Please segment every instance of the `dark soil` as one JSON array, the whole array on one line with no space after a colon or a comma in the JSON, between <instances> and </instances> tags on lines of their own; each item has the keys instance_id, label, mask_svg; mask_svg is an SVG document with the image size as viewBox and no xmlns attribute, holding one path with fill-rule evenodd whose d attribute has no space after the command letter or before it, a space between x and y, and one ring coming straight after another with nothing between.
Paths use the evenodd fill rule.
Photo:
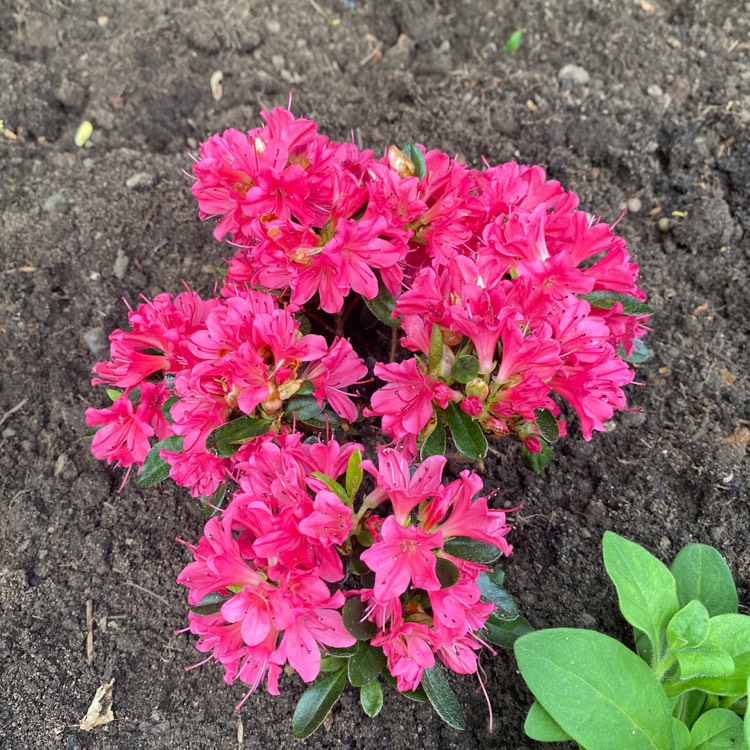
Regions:
<instances>
[{"instance_id":1,"label":"dark soil","mask_svg":"<svg viewBox=\"0 0 750 750\"><path fill-rule=\"evenodd\" d=\"M413 138L479 164L480 158L538 163L581 196L584 207L612 222L629 206L619 228L642 266L642 282L654 307L651 360L640 367L630 403L645 410L622 415L587 444L574 426L550 466L540 477L524 472L512 445L487 461L487 488L500 487L500 502L520 504L507 583L534 626L585 626L629 638L599 558L602 532L609 528L636 540L667 561L690 540L712 543L728 558L745 604L750 601L748 477L750 328L747 212L750 205L750 5L743 0L504 0L257 2L253 0L4 0L0 5L1 118L0 343L0 496L6 508L0 519L0 746L9 750L131 748L292 748L290 715L303 686L288 678L278 700L259 692L238 715L232 708L244 690L225 686L216 665L184 673L199 658L190 636L173 634L186 624L184 594L173 581L189 557L174 537L198 538L203 520L197 506L173 487L141 491L132 480L118 495L122 475L93 459L82 433L85 405L104 405L89 384L90 365L105 354L107 332L126 321L121 299L178 290L182 279L199 292L211 292L222 249L198 220L183 169L189 166L188 150L212 131L256 126L260 109L285 104L292 89L294 112L314 118L331 138L356 137L375 150ZM387 694L384 712L374 722L362 716L354 692L346 692L326 728L307 743L312 748L533 748L521 729L530 698L508 653L485 662L496 727L489 735L485 701L473 678L455 681L469 724L464 734L445 727L427 707ZM114 722L86 734L77 727L99 685L114 677ZM94 661L86 657L86 600L94 602ZM74 133L84 118L95 128L86 149L74 146ZM506 38L519 26L526 31L515 55L501 51ZM214 102L208 80L217 69L223 72L223 99Z\"/></svg>"}]
</instances>

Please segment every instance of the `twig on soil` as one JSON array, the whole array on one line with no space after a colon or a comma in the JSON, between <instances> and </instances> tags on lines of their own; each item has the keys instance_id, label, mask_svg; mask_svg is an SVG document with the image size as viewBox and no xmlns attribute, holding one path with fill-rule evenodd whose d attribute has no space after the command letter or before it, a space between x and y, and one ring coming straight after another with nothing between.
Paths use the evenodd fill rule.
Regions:
<instances>
[{"instance_id":1,"label":"twig on soil","mask_svg":"<svg viewBox=\"0 0 750 750\"><path fill-rule=\"evenodd\" d=\"M326 12L315 0L308 0L309 3L314 10L322 17L327 21L331 16L331 14Z\"/></svg>"},{"instance_id":2,"label":"twig on soil","mask_svg":"<svg viewBox=\"0 0 750 750\"><path fill-rule=\"evenodd\" d=\"M2 426L7 419L25 406L27 402L26 397L24 399L6 412L0 418L0 426Z\"/></svg>"},{"instance_id":3,"label":"twig on soil","mask_svg":"<svg viewBox=\"0 0 750 750\"><path fill-rule=\"evenodd\" d=\"M92 665L94 658L94 649L93 626L94 621L93 612L93 600L86 600L86 624L87 628L86 647L86 654L88 663Z\"/></svg>"},{"instance_id":4,"label":"twig on soil","mask_svg":"<svg viewBox=\"0 0 750 750\"><path fill-rule=\"evenodd\" d=\"M398 329L393 328L392 331L389 356L389 363L395 362L397 348L398 342Z\"/></svg>"},{"instance_id":5,"label":"twig on soil","mask_svg":"<svg viewBox=\"0 0 750 750\"><path fill-rule=\"evenodd\" d=\"M130 586L142 592L150 595L157 599L170 608L170 603L163 597L152 591L151 590L131 581L126 581L125 583Z\"/></svg>"},{"instance_id":6,"label":"twig on soil","mask_svg":"<svg viewBox=\"0 0 750 750\"><path fill-rule=\"evenodd\" d=\"M237 734L237 738L238 746L239 750L242 750L244 743L244 726L243 721L241 716L238 717Z\"/></svg>"}]
</instances>

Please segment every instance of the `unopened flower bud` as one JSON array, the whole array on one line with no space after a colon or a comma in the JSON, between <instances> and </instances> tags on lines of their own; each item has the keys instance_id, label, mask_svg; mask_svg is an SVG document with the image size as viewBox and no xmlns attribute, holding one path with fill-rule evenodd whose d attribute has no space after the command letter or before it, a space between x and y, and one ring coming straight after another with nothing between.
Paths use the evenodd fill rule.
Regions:
<instances>
[{"instance_id":1,"label":"unopened flower bud","mask_svg":"<svg viewBox=\"0 0 750 750\"><path fill-rule=\"evenodd\" d=\"M482 426L494 434L500 436L505 436L509 434L510 430L506 422L492 417L486 419L482 421Z\"/></svg>"},{"instance_id":2,"label":"unopened flower bud","mask_svg":"<svg viewBox=\"0 0 750 750\"><path fill-rule=\"evenodd\" d=\"M477 397L483 401L486 399L489 393L489 387L483 379L479 378L474 378L467 383L465 389L467 396Z\"/></svg>"},{"instance_id":3,"label":"unopened flower bud","mask_svg":"<svg viewBox=\"0 0 750 750\"><path fill-rule=\"evenodd\" d=\"M526 448L529 452L534 454L542 452L542 444L540 440L535 437L531 436L526 438L524 444Z\"/></svg>"},{"instance_id":4,"label":"unopened flower bud","mask_svg":"<svg viewBox=\"0 0 750 750\"><path fill-rule=\"evenodd\" d=\"M397 146L393 145L388 148L388 158L390 165L398 174L402 178L414 176L415 170L413 163Z\"/></svg>"},{"instance_id":5,"label":"unopened flower bud","mask_svg":"<svg viewBox=\"0 0 750 750\"><path fill-rule=\"evenodd\" d=\"M285 400L290 398L298 392L302 385L302 380L288 380L278 387L278 394L280 399Z\"/></svg>"},{"instance_id":6,"label":"unopened flower bud","mask_svg":"<svg viewBox=\"0 0 750 750\"><path fill-rule=\"evenodd\" d=\"M465 413L471 417L476 417L480 415L483 409L483 404L480 398L476 396L468 396L461 401L460 406Z\"/></svg>"}]
</instances>

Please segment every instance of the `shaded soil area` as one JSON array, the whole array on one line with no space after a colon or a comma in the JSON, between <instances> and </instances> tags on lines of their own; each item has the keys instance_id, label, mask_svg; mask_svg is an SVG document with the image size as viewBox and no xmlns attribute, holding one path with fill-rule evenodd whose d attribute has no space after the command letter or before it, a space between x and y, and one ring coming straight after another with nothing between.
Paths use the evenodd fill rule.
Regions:
<instances>
[{"instance_id":1,"label":"shaded soil area","mask_svg":"<svg viewBox=\"0 0 750 750\"><path fill-rule=\"evenodd\" d=\"M549 468L539 477L525 472L512 445L489 456L486 488L499 487L498 504L519 505L506 581L532 625L588 627L629 638L601 564L600 537L609 528L638 541L667 561L690 540L715 544L728 559L745 605L750 601L748 477L750 295L747 212L750 205L750 2L719 0L531 0L521 5L503 0L258 2L254 0L5 0L0 6L0 114L6 131L0 136L0 373L0 746L15 749L292 748L291 713L303 686L286 678L280 699L258 693L236 714L243 687L225 687L218 666L184 672L199 657L189 636L173 634L186 624L184 594L173 581L188 557L174 537L199 538L201 511L172 486L142 491L132 481L118 494L122 476L93 459L83 438L85 405L103 405L88 383L91 365L106 353L108 331L126 321L121 299L179 290L182 278L200 293L212 291L222 250L199 220L182 169L189 167L188 151L212 131L256 126L260 109L286 104L292 89L294 112L317 119L324 134L340 139L353 135L374 150L413 139L461 156L472 165L514 159L547 167L549 175L580 194L585 209L612 222L627 208L619 227L641 265L642 283L654 308L651 359L640 368L629 400L640 410L615 418L610 431L585 444L574 425ZM362 717L355 692L346 692L325 728L306 743L310 748L532 749L521 728L530 700L509 653L484 661L496 725L490 735L484 697L472 678L454 682L469 728L455 733L426 708L387 692L385 710L375 722ZM77 727L99 685L114 677L114 722L86 734ZM95 126L85 149L74 146L74 134L84 118ZM86 601L93 606L93 660L86 659ZM503 43L517 27L525 30L519 51L504 54ZM209 79L221 70L223 97L214 101Z\"/></svg>"}]
</instances>

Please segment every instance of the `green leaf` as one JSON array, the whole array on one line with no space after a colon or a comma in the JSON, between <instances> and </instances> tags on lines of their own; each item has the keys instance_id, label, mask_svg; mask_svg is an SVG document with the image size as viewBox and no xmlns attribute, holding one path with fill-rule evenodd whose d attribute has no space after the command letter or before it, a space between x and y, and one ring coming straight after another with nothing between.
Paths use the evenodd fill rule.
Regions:
<instances>
[{"instance_id":1,"label":"green leaf","mask_svg":"<svg viewBox=\"0 0 750 750\"><path fill-rule=\"evenodd\" d=\"M303 312L298 312L293 315L299 326L299 330L302 335L307 335L311 333L312 329L312 325L310 319Z\"/></svg>"},{"instance_id":2,"label":"green leaf","mask_svg":"<svg viewBox=\"0 0 750 750\"><path fill-rule=\"evenodd\" d=\"M476 378L479 372L479 363L477 358L473 355L464 354L457 357L452 366L450 374L454 379L463 384L465 384Z\"/></svg>"},{"instance_id":3,"label":"green leaf","mask_svg":"<svg viewBox=\"0 0 750 750\"><path fill-rule=\"evenodd\" d=\"M334 656L332 655L324 655L321 657L320 672L331 672L336 671L343 667L348 661L348 659Z\"/></svg>"},{"instance_id":4,"label":"green leaf","mask_svg":"<svg viewBox=\"0 0 750 750\"><path fill-rule=\"evenodd\" d=\"M454 537L446 540L444 544L444 552L462 559L477 563L486 564L490 564L494 562L502 555L502 551L498 547L467 537Z\"/></svg>"},{"instance_id":5,"label":"green leaf","mask_svg":"<svg viewBox=\"0 0 750 750\"><path fill-rule=\"evenodd\" d=\"M320 472L312 472L311 476L325 484L331 492L333 492L343 502L351 507L351 500L346 491L340 484L326 475Z\"/></svg>"},{"instance_id":6,"label":"green leaf","mask_svg":"<svg viewBox=\"0 0 750 750\"><path fill-rule=\"evenodd\" d=\"M603 552L605 567L617 590L619 603L622 614L629 623L645 633L651 642L656 655L660 653L664 629L669 621L679 609L674 578L667 567L642 547L608 530L603 538Z\"/></svg>"},{"instance_id":7,"label":"green leaf","mask_svg":"<svg viewBox=\"0 0 750 750\"><path fill-rule=\"evenodd\" d=\"M617 353L625 362L632 364L641 364L645 362L650 358L651 354L650 350L644 342L640 340L634 340L630 355L625 354L625 349L621 346Z\"/></svg>"},{"instance_id":8,"label":"green leaf","mask_svg":"<svg viewBox=\"0 0 750 750\"><path fill-rule=\"evenodd\" d=\"M422 461L431 456L436 455L444 455L446 448L446 429L444 423L439 419L437 424L432 433L423 441L420 453L420 457Z\"/></svg>"},{"instance_id":9,"label":"green leaf","mask_svg":"<svg viewBox=\"0 0 750 750\"><path fill-rule=\"evenodd\" d=\"M541 441L541 451L533 453L527 449L525 445L521 445L521 459L525 467L535 473L539 473L551 462L553 455L552 448L545 442Z\"/></svg>"},{"instance_id":10,"label":"green leaf","mask_svg":"<svg viewBox=\"0 0 750 750\"><path fill-rule=\"evenodd\" d=\"M552 629L534 632L517 639L514 648L517 662L523 677L531 691L557 724L583 747L594 750L672 750L672 725L671 708L658 680L645 662L616 640L595 631L567 629Z\"/></svg>"},{"instance_id":11,"label":"green leaf","mask_svg":"<svg viewBox=\"0 0 750 750\"><path fill-rule=\"evenodd\" d=\"M465 721L462 711L454 693L447 680L441 667L437 663L434 667L423 670L421 683L433 708L443 721L453 728L460 730L465 730Z\"/></svg>"},{"instance_id":12,"label":"green leaf","mask_svg":"<svg viewBox=\"0 0 750 750\"><path fill-rule=\"evenodd\" d=\"M359 640L356 653L350 657L348 665L348 672L349 682L356 687L362 687L376 678L381 674L386 665L386 658L382 649L371 646L368 642Z\"/></svg>"},{"instance_id":13,"label":"green leaf","mask_svg":"<svg viewBox=\"0 0 750 750\"><path fill-rule=\"evenodd\" d=\"M486 621L482 633L482 638L487 641L495 645L505 648L511 648L517 639L524 635L533 632L534 628L521 616L510 618L499 616L496 611L490 614Z\"/></svg>"},{"instance_id":14,"label":"green leaf","mask_svg":"<svg viewBox=\"0 0 750 750\"><path fill-rule=\"evenodd\" d=\"M578 295L581 299L587 300L592 307L607 310L612 309L618 302L622 304L623 314L634 315L651 315L654 311L649 305L628 294L608 291L594 291L589 293Z\"/></svg>"},{"instance_id":15,"label":"green leaf","mask_svg":"<svg viewBox=\"0 0 750 750\"><path fill-rule=\"evenodd\" d=\"M405 697L413 701L423 703L430 702L423 688L420 684L415 691L398 691L400 695ZM386 669L383 673L383 677L388 684L395 689L396 689L397 680Z\"/></svg>"},{"instance_id":16,"label":"green leaf","mask_svg":"<svg viewBox=\"0 0 750 750\"><path fill-rule=\"evenodd\" d=\"M347 467L345 479L346 488L346 492L349 498L354 498L360 487L364 477L363 470L359 467L362 460L362 455L359 449L356 449L350 456Z\"/></svg>"},{"instance_id":17,"label":"green leaf","mask_svg":"<svg viewBox=\"0 0 750 750\"><path fill-rule=\"evenodd\" d=\"M480 425L453 403L451 401L445 411L445 419L451 431L451 435L456 447L461 453L470 458L476 460L484 458L488 449L488 443Z\"/></svg>"},{"instance_id":18,"label":"green leaf","mask_svg":"<svg viewBox=\"0 0 750 750\"><path fill-rule=\"evenodd\" d=\"M744 721L744 728L745 742L749 749L750 747L750 710L747 710L747 706ZM746 689L746 694L750 694L750 678L748 678Z\"/></svg>"},{"instance_id":19,"label":"green leaf","mask_svg":"<svg viewBox=\"0 0 750 750\"><path fill-rule=\"evenodd\" d=\"M332 656L341 657L347 658L353 655L357 650L357 642L351 646L341 647L326 647L326 651Z\"/></svg>"},{"instance_id":20,"label":"green leaf","mask_svg":"<svg viewBox=\"0 0 750 750\"><path fill-rule=\"evenodd\" d=\"M221 514L221 507L225 498L227 489L227 482L222 482L217 488L211 496L200 496L200 505L205 517L210 518Z\"/></svg>"},{"instance_id":21,"label":"green leaf","mask_svg":"<svg viewBox=\"0 0 750 750\"><path fill-rule=\"evenodd\" d=\"M188 609L196 614L203 616L212 615L218 613L225 602L232 598L233 595L222 595L216 592L211 592L204 597L198 605L189 605Z\"/></svg>"},{"instance_id":22,"label":"green leaf","mask_svg":"<svg viewBox=\"0 0 750 750\"><path fill-rule=\"evenodd\" d=\"M684 722L673 716L673 740L675 750L689 750L690 744L690 731Z\"/></svg>"},{"instance_id":23,"label":"green leaf","mask_svg":"<svg viewBox=\"0 0 750 750\"><path fill-rule=\"evenodd\" d=\"M407 158L411 161L414 166L414 176L421 180L426 176L426 164L424 156L422 152L414 142L408 142L401 150Z\"/></svg>"},{"instance_id":24,"label":"green leaf","mask_svg":"<svg viewBox=\"0 0 750 750\"><path fill-rule=\"evenodd\" d=\"M218 457L231 457L239 450L240 446L257 437L264 435L270 430L271 422L244 415L213 430L206 439L206 447L209 452Z\"/></svg>"},{"instance_id":25,"label":"green leaf","mask_svg":"<svg viewBox=\"0 0 750 750\"><path fill-rule=\"evenodd\" d=\"M339 698L346 684L346 669L342 667L338 671L321 675L302 695L293 715L293 734L296 739L306 739L318 728Z\"/></svg>"},{"instance_id":26,"label":"green leaf","mask_svg":"<svg viewBox=\"0 0 750 750\"><path fill-rule=\"evenodd\" d=\"M378 715L382 708L383 704L383 692L380 683L377 679L374 679L360 688L360 702L365 713L368 717L372 718Z\"/></svg>"},{"instance_id":27,"label":"green leaf","mask_svg":"<svg viewBox=\"0 0 750 750\"><path fill-rule=\"evenodd\" d=\"M123 391L117 389L111 388L106 388L106 392L108 396L112 402L116 401L123 393Z\"/></svg>"},{"instance_id":28,"label":"green leaf","mask_svg":"<svg viewBox=\"0 0 750 750\"><path fill-rule=\"evenodd\" d=\"M715 645L707 643L703 643L697 647L681 649L675 653L680 669L679 680L685 680L696 676L703 677L716 677L720 678L732 676L735 668L734 660L725 650Z\"/></svg>"},{"instance_id":29,"label":"green leaf","mask_svg":"<svg viewBox=\"0 0 750 750\"><path fill-rule=\"evenodd\" d=\"M169 423L174 423L175 420L172 417L171 413L171 409L180 399L177 395L172 395L162 406L162 413Z\"/></svg>"},{"instance_id":30,"label":"green leaf","mask_svg":"<svg viewBox=\"0 0 750 750\"><path fill-rule=\"evenodd\" d=\"M738 610L738 596L731 572L726 562L718 550L708 545L700 544L690 544L681 550L674 559L671 570L676 582L678 600L681 607L693 600L699 600L705 607L711 617L722 614L736 614Z\"/></svg>"},{"instance_id":31,"label":"green leaf","mask_svg":"<svg viewBox=\"0 0 750 750\"><path fill-rule=\"evenodd\" d=\"M534 410L536 418L535 423L540 434L543 439L550 443L554 443L558 440L560 435L558 422L550 410L544 408L538 408Z\"/></svg>"},{"instance_id":32,"label":"green leaf","mask_svg":"<svg viewBox=\"0 0 750 750\"><path fill-rule=\"evenodd\" d=\"M460 572L457 566L445 557L438 557L436 563L436 576L441 585L442 589L450 588L457 583L460 577Z\"/></svg>"},{"instance_id":33,"label":"green leaf","mask_svg":"<svg viewBox=\"0 0 750 750\"><path fill-rule=\"evenodd\" d=\"M562 729L542 706L539 702L535 700L532 705L527 715L524 725L524 730L527 736L537 741L544 742L554 742L565 741L572 738Z\"/></svg>"},{"instance_id":34,"label":"green leaf","mask_svg":"<svg viewBox=\"0 0 750 750\"><path fill-rule=\"evenodd\" d=\"M393 316L393 312L395 308L395 299L384 285L381 282L377 296L372 299L363 298L364 303L376 318L381 322L392 328L400 328L402 318Z\"/></svg>"},{"instance_id":35,"label":"green leaf","mask_svg":"<svg viewBox=\"0 0 750 750\"><path fill-rule=\"evenodd\" d=\"M491 602L495 604L497 608L495 614L506 619L513 619L518 616L519 612L517 605L505 588L497 581L499 577L485 572L479 575L477 582L481 592L481 597L483 601Z\"/></svg>"},{"instance_id":36,"label":"green leaf","mask_svg":"<svg viewBox=\"0 0 750 750\"><path fill-rule=\"evenodd\" d=\"M512 53L518 50L521 46L523 34L523 29L519 28L512 33L503 46L503 51L507 53Z\"/></svg>"},{"instance_id":37,"label":"green leaf","mask_svg":"<svg viewBox=\"0 0 750 750\"><path fill-rule=\"evenodd\" d=\"M738 750L744 738L743 722L733 711L722 708L716 708L710 710L699 717L693 726L690 735L690 741L689 750Z\"/></svg>"},{"instance_id":38,"label":"green leaf","mask_svg":"<svg viewBox=\"0 0 750 750\"><path fill-rule=\"evenodd\" d=\"M443 352L443 339L441 329L437 324L433 323L430 341L430 345L428 359L428 368L430 373L436 373L442 360Z\"/></svg>"},{"instance_id":39,"label":"green leaf","mask_svg":"<svg viewBox=\"0 0 750 750\"><path fill-rule=\"evenodd\" d=\"M311 395L300 396L296 395L285 402L284 414L287 419L297 418L295 420L319 429L325 429L328 427L335 428L340 425L340 418L334 412L320 407L315 397Z\"/></svg>"},{"instance_id":40,"label":"green leaf","mask_svg":"<svg viewBox=\"0 0 750 750\"><path fill-rule=\"evenodd\" d=\"M352 596L347 599L342 609L343 624L348 632L360 641L368 641L376 635L377 631L377 625L366 617L366 606L358 597Z\"/></svg>"},{"instance_id":41,"label":"green leaf","mask_svg":"<svg viewBox=\"0 0 750 750\"><path fill-rule=\"evenodd\" d=\"M673 616L667 626L667 645L673 652L685 648L690 649L700 646L707 637L709 630L709 613L702 603L696 599L691 601Z\"/></svg>"},{"instance_id":42,"label":"green leaf","mask_svg":"<svg viewBox=\"0 0 750 750\"><path fill-rule=\"evenodd\" d=\"M138 475L137 480L139 486L146 488L157 484L164 480L169 476L170 466L165 460L160 457L159 453L161 449L177 452L181 451L184 438L181 436L172 436L157 442L150 450Z\"/></svg>"}]
</instances>

